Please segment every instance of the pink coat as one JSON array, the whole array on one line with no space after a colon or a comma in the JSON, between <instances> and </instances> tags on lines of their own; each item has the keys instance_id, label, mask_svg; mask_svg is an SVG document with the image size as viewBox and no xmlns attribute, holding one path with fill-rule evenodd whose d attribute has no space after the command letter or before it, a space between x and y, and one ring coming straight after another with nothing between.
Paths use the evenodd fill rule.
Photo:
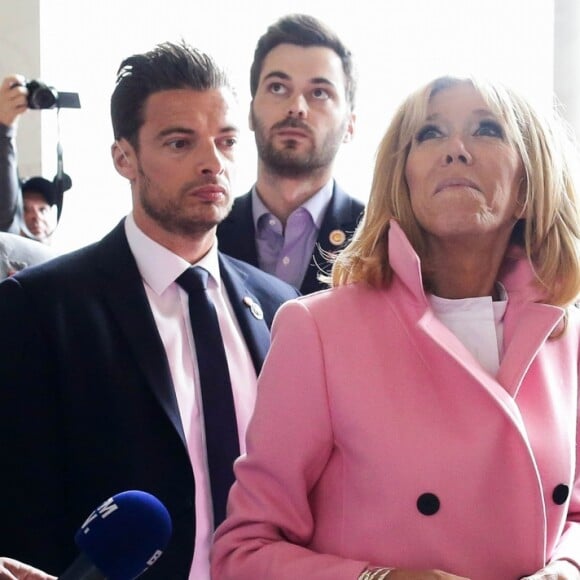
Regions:
<instances>
[{"instance_id":1,"label":"pink coat","mask_svg":"<svg viewBox=\"0 0 580 580\"><path fill-rule=\"evenodd\" d=\"M389 236L390 258L396 275L389 289L377 290L360 283L320 292L285 304L276 316L271 349L259 380L257 406L247 435L247 454L236 463L237 481L230 494L228 519L217 531L213 554L213 579L355 580L367 564L420 569L436 568L475 580L515 580L539 570L551 559L566 558L580 566L580 478L576 471L577 455L579 315L571 310L566 331L559 339L548 339L565 314L561 308L532 302L530 267L524 260L514 261L502 280L510 298L504 320L504 356L497 377L490 376L451 332L436 319L423 292L419 260L398 225L392 223Z\"/></svg>"}]
</instances>

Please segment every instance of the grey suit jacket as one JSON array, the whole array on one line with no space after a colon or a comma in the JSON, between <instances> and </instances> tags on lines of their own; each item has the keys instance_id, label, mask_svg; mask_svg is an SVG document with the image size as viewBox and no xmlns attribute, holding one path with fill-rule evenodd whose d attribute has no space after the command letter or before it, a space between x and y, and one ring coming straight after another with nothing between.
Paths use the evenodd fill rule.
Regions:
<instances>
[{"instance_id":1,"label":"grey suit jacket","mask_svg":"<svg viewBox=\"0 0 580 580\"><path fill-rule=\"evenodd\" d=\"M46 245L37 241L31 240L19 235L0 231L0 280L1 280L29 266L39 264L57 255L56 252Z\"/></svg>"}]
</instances>

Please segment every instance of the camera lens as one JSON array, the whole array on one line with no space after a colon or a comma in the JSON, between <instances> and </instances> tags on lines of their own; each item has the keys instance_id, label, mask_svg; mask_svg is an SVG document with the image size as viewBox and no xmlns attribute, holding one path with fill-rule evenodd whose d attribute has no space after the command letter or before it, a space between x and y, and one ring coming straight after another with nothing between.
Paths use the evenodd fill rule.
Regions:
<instances>
[{"instance_id":1,"label":"camera lens","mask_svg":"<svg viewBox=\"0 0 580 580\"><path fill-rule=\"evenodd\" d=\"M31 81L26 84L28 91L28 107L32 109L49 109L54 107L57 103L58 95L54 89L39 81Z\"/></svg>"}]
</instances>

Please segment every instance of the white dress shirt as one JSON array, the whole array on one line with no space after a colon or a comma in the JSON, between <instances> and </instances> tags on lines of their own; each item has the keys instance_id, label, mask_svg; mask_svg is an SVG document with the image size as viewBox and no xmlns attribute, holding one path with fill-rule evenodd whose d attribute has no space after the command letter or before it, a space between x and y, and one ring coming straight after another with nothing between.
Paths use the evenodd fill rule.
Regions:
<instances>
[{"instance_id":1,"label":"white dress shirt","mask_svg":"<svg viewBox=\"0 0 580 580\"><path fill-rule=\"evenodd\" d=\"M175 281L191 264L145 235L138 227L131 214L125 219L125 230L130 248L136 260L155 321L167 355L195 480L195 507L196 529L194 556L189 578L193 580L210 580L209 555L214 526L203 418L202 401L194 342L189 315L188 295ZM245 432L254 407L256 395L256 371L227 294L220 277L217 244L210 250L197 264L209 271L208 291L215 305L227 357L232 386L241 453L245 452Z\"/></svg>"}]
</instances>

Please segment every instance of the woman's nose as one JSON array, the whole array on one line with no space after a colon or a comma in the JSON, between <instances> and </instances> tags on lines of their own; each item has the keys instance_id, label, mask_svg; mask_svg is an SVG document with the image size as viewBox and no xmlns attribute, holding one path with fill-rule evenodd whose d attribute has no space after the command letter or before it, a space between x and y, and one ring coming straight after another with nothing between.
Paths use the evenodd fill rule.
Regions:
<instances>
[{"instance_id":1,"label":"woman's nose","mask_svg":"<svg viewBox=\"0 0 580 580\"><path fill-rule=\"evenodd\" d=\"M447 140L448 146L444 154L444 164L447 165L458 162L469 165L473 160L472 156L462 139L458 137Z\"/></svg>"}]
</instances>

